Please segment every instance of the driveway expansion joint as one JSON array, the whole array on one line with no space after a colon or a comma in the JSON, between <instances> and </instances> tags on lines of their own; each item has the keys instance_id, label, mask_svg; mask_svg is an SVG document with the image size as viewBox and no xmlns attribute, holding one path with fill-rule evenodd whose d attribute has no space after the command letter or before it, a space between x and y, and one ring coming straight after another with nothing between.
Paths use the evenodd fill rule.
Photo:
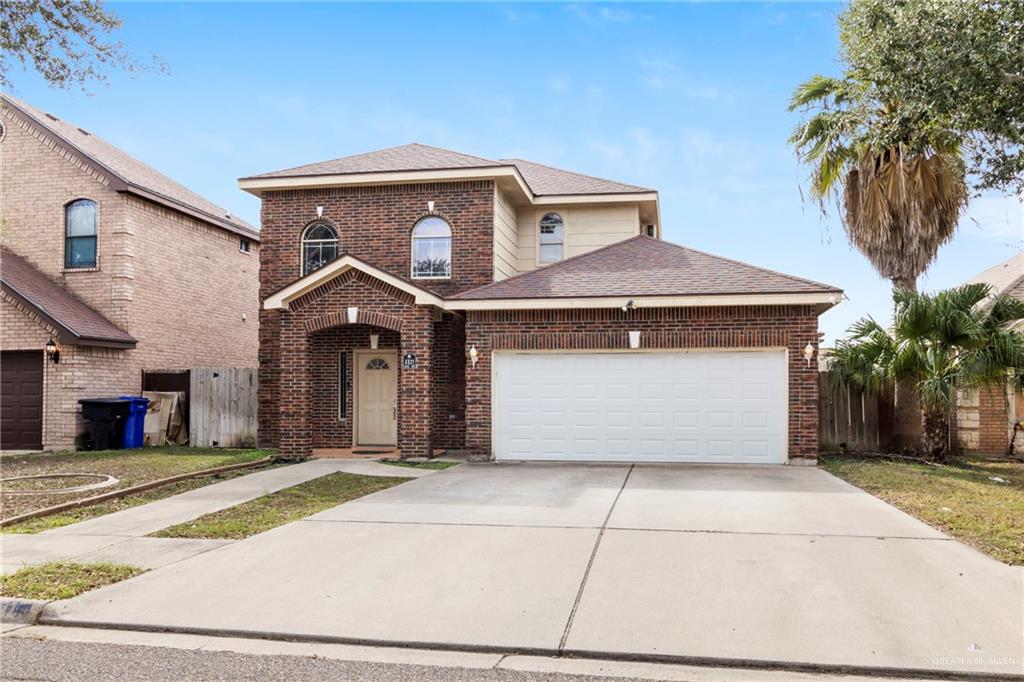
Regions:
<instances>
[{"instance_id":1,"label":"driveway expansion joint","mask_svg":"<svg viewBox=\"0 0 1024 682\"><path fill-rule=\"evenodd\" d=\"M559 656L564 649L576 614L580 603L603 536L616 505L628 482L630 476L636 466L631 464L600 528L572 607L558 647Z\"/></svg>"}]
</instances>

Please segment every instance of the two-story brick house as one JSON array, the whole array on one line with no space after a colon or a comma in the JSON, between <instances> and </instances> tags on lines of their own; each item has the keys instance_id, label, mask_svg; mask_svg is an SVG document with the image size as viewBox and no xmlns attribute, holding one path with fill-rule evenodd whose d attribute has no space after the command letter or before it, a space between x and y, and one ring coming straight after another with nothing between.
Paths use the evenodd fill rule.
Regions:
<instances>
[{"instance_id":1,"label":"two-story brick house","mask_svg":"<svg viewBox=\"0 0 1024 682\"><path fill-rule=\"evenodd\" d=\"M0 115L0 274L0 370L3 449L71 448L84 430L78 399L139 393L144 370L174 370L201 367L256 367L258 340L258 232L248 224L84 129L3 94Z\"/></svg>"},{"instance_id":2,"label":"two-story brick house","mask_svg":"<svg viewBox=\"0 0 1024 682\"><path fill-rule=\"evenodd\" d=\"M260 430L262 442L295 457L323 448L398 446L403 456L424 456L440 448L466 449L475 456L520 460L761 462L814 461L817 447L817 367L811 360L818 341L817 316L840 300L839 289L662 242L658 194L654 190L596 178L517 159L497 161L415 144L240 179L240 187L262 198L260 374Z\"/></svg>"}]
</instances>

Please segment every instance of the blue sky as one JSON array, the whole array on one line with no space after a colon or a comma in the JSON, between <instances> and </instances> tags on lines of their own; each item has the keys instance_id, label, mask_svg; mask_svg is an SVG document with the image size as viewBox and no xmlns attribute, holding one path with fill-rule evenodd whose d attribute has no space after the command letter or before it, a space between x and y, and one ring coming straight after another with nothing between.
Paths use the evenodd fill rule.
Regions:
<instances>
[{"instance_id":1,"label":"blue sky","mask_svg":"<svg viewBox=\"0 0 1024 682\"><path fill-rule=\"evenodd\" d=\"M798 118L785 110L792 88L812 73L837 73L835 16L841 5L792 3L610 4L109 4L125 21L120 37L137 56L159 55L170 72L117 76L84 92L51 90L34 75L14 70L15 95L96 133L251 222L258 223L259 201L237 189L237 177L415 141L489 157L520 157L659 189L665 239L842 287L850 299L821 318L829 342L865 313L887 318L890 288L848 244L836 214L825 217L799 191L807 175L785 143ZM927 289L951 286L1010 256L1023 244L1024 216L1016 198L984 197L974 201L959 231L920 284Z\"/></svg>"}]
</instances>

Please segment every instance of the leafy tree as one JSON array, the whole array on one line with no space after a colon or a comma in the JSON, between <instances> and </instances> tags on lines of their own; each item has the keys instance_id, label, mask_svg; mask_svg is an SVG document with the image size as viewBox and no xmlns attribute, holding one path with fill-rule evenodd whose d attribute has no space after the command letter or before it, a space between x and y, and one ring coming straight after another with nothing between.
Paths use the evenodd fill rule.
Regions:
<instances>
[{"instance_id":1,"label":"leafy tree","mask_svg":"<svg viewBox=\"0 0 1024 682\"><path fill-rule=\"evenodd\" d=\"M915 127L939 125L962 142L970 174L977 190L994 189L1017 193L1024 192L1024 2L1014 0L854 0L839 18L841 55L848 74L858 79L871 81L882 99L899 103L900 116ZM889 139L879 138L880 146L898 145L900 130L894 129Z\"/></svg>"},{"instance_id":2,"label":"leafy tree","mask_svg":"<svg viewBox=\"0 0 1024 682\"><path fill-rule=\"evenodd\" d=\"M31 66L51 85L58 88L83 87L90 81L104 81L108 67L117 67L133 73L141 68L128 54L120 42L108 37L122 25L120 19L104 9L101 0L8 0L0 4L0 87L7 88L11 86L10 70L12 61ZM157 69L164 69L160 63L155 61Z\"/></svg>"},{"instance_id":3,"label":"leafy tree","mask_svg":"<svg viewBox=\"0 0 1024 682\"><path fill-rule=\"evenodd\" d=\"M832 374L840 384L868 392L878 392L900 381L912 381L922 401L923 450L927 456L944 459L948 456L949 414L959 390L985 385L1003 385L1024 369L1024 334L1014 329L1012 324L1024 319L1024 302L1006 295L990 298L991 288L985 284L972 284L931 295L898 289L894 291L895 317L891 330L887 330L870 317L861 320L851 327L849 339L838 343L831 364Z\"/></svg>"}]
</instances>

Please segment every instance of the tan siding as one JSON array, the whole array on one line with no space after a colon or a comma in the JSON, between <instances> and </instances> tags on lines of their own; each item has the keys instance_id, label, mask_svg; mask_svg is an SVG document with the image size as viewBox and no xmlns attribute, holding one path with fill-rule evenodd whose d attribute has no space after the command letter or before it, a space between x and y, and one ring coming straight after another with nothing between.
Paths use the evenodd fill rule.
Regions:
<instances>
[{"instance_id":1,"label":"tan siding","mask_svg":"<svg viewBox=\"0 0 1024 682\"><path fill-rule=\"evenodd\" d=\"M499 281L518 274L518 262L516 212L514 208L500 189L495 188L495 202L494 215L495 219L494 240L494 281Z\"/></svg>"},{"instance_id":2,"label":"tan siding","mask_svg":"<svg viewBox=\"0 0 1024 682\"><path fill-rule=\"evenodd\" d=\"M239 251L239 237L133 196L128 201L129 221L135 233L135 265L136 297L131 332L138 340L144 369L178 369L198 367L253 367L257 365L259 296L258 291L259 245L253 242L250 254Z\"/></svg>"},{"instance_id":3,"label":"tan siding","mask_svg":"<svg viewBox=\"0 0 1024 682\"><path fill-rule=\"evenodd\" d=\"M128 325L132 297L129 236L125 234L125 198L111 189L76 156L65 152L55 142L17 117L11 109L5 108L2 114L7 133L0 145L0 168L3 174L0 186L0 237L4 244L61 284L122 329ZM98 204L98 269L63 272L64 254L64 206L77 198L91 199Z\"/></svg>"},{"instance_id":4,"label":"tan siding","mask_svg":"<svg viewBox=\"0 0 1024 682\"><path fill-rule=\"evenodd\" d=\"M639 206L635 204L606 206L592 205L534 208L525 208L518 213L518 270L522 272L537 269L537 223L547 212L555 212L561 215L565 223L566 238L565 257L578 255L633 237L640 233Z\"/></svg>"}]
</instances>

